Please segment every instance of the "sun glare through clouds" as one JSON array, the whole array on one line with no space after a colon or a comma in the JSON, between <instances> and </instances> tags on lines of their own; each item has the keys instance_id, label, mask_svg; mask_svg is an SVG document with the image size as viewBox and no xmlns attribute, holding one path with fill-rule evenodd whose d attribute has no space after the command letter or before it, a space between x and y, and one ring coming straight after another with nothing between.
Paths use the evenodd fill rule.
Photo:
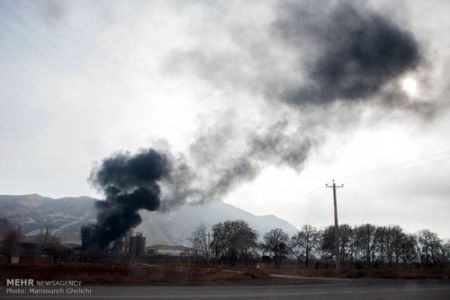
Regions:
<instances>
[{"instance_id":1,"label":"sun glare through clouds","mask_svg":"<svg viewBox=\"0 0 450 300\"><path fill-rule=\"evenodd\" d=\"M403 91L404 92L410 97L415 98L419 96L419 86L417 80L412 76L407 76L401 80L401 87Z\"/></svg>"}]
</instances>

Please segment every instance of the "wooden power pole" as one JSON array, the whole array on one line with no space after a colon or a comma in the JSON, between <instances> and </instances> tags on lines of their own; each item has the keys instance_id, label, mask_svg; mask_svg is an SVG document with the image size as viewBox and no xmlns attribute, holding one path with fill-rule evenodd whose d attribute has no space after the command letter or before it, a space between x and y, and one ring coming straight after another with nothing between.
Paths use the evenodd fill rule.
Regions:
<instances>
[{"instance_id":1,"label":"wooden power pole","mask_svg":"<svg viewBox=\"0 0 450 300\"><path fill-rule=\"evenodd\" d=\"M335 247L336 267L336 273L339 273L341 269L340 259L339 248L340 241L339 234L337 206L336 188L343 188L343 184L339 185L335 184L334 180L333 180L331 185L326 184L326 187L331 188L333 188L333 192L334 212L334 217L335 227L334 225Z\"/></svg>"}]
</instances>

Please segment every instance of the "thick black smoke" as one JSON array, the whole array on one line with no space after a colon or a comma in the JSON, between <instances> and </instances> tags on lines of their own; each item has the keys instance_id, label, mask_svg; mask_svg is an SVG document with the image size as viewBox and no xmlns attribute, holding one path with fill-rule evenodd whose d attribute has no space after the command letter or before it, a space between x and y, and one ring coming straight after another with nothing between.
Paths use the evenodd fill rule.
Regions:
<instances>
[{"instance_id":1,"label":"thick black smoke","mask_svg":"<svg viewBox=\"0 0 450 300\"><path fill-rule=\"evenodd\" d=\"M254 179L265 164L286 165L301 170L312 148L323 139L320 132L331 122L344 123L351 119L345 111L329 113L328 107L337 103L354 104L364 104L374 98L384 98L384 87L409 70L414 70L422 61L420 47L412 35L388 18L367 7L347 2L321 1L305 1L301 2L280 2L275 20L267 31L271 40L284 51L262 51L257 55L252 55L255 44L260 45L261 32L255 32L255 39L237 39L244 43L235 46L242 49L236 53L247 53L242 57L234 57L226 51L219 53L206 49L187 49L178 55L168 64L170 68L184 64L193 67L197 74L221 87L233 87L233 93L242 88L251 94L261 96L277 107L286 108L285 104L300 117L287 120L264 121L261 127L245 130L231 122L229 126L215 126L209 131L201 133L192 144L189 153L175 157L166 152L162 154L151 149L143 151L136 155L121 154L105 159L99 168L92 173L91 181L105 192L106 200L97 203L98 214L97 223L87 235L102 248L106 247L110 242L123 236L127 230L136 226L141 222L138 209L165 210L183 203L201 203L221 198L242 182ZM296 62L291 65L284 62L285 57L275 53L285 53ZM277 63L290 66L285 69L278 67ZM237 144L239 138L244 141ZM242 63L249 59L248 64Z\"/></svg>"},{"instance_id":2,"label":"thick black smoke","mask_svg":"<svg viewBox=\"0 0 450 300\"><path fill-rule=\"evenodd\" d=\"M145 209L150 211L157 210L160 205L160 189L159 182L165 178L170 172L170 163L166 155L151 149L146 149L134 155L127 153L121 153L104 159L100 165L91 172L90 181L97 187L103 191L106 197L104 201L96 201L97 217L97 223L91 227L83 229L85 241L84 247L95 244L102 250L109 245L109 243L123 237L129 229L136 227L141 222L141 218L137 212L141 209Z\"/></svg>"},{"instance_id":3,"label":"thick black smoke","mask_svg":"<svg viewBox=\"0 0 450 300\"><path fill-rule=\"evenodd\" d=\"M224 52L198 48L180 52L169 65L174 68L184 63L200 76L222 88L231 87L236 94L241 87L251 95L263 95L275 109L286 103L301 116L294 121L285 119L273 122L268 127L267 122L253 132L243 132L238 125L230 125L221 130L221 126L213 127L210 134L201 134L191 147L196 172L203 170L207 175L207 180L196 191L194 198L201 202L219 198L241 182L255 178L264 164L286 165L301 170L312 148L321 141L328 126L343 127L351 121L357 121L357 108L351 112L352 105L370 103L373 98L381 99L379 109L402 108L417 105L412 103L405 104L405 98L401 96L394 99L385 92L385 87L408 71L414 70L422 61L421 50L413 35L390 19L361 2L307 0L303 1L283 1L276 5L275 18L266 33L255 32L242 38L241 33L246 29L233 31L231 40L243 42L234 46L243 51ZM233 135L246 139L237 152ZM273 42L275 46L261 44L266 34L270 35L267 41ZM334 107L331 114L328 108L337 103L345 104L338 110ZM267 46L266 51L255 50L255 45ZM286 65L285 58L294 63L282 69L278 65ZM284 51L270 51L278 46ZM279 52L290 54L279 56ZM250 73L248 68L254 68Z\"/></svg>"},{"instance_id":4,"label":"thick black smoke","mask_svg":"<svg viewBox=\"0 0 450 300\"><path fill-rule=\"evenodd\" d=\"M189 182L201 172L208 175L195 189L177 188L177 194L191 195L195 203L221 197L242 181L255 179L264 164L283 164L301 170L312 148L323 140L324 133L332 126L336 128L348 128L348 124L357 122L359 112L365 105L385 113L393 108L424 112L424 104L411 102L404 96L390 90L390 84L397 81L404 74L417 68L423 60L419 44L411 33L390 17L374 10L363 1L356 2L342 1L279 1L274 8L274 18L270 25L249 28L256 29L249 33L248 27L230 32L230 40L236 42L231 49L196 47L175 52L168 64L168 69L177 71L188 69L221 89L230 89L229 93L246 93L252 97L261 96L274 110L274 115L288 105L291 115L300 116L281 120L263 120L261 126L253 131L243 131L238 123L227 126L221 131L221 125L213 126L210 133L200 135L191 146L195 176L188 172L181 172L177 178L179 183ZM246 139L245 144L235 147L236 137Z\"/></svg>"},{"instance_id":5,"label":"thick black smoke","mask_svg":"<svg viewBox=\"0 0 450 300\"><path fill-rule=\"evenodd\" d=\"M339 100L346 101L363 100L367 101L370 97L378 94L386 83L397 78L406 71L415 69L422 60L421 52L418 44L411 33L401 28L391 20L367 7L349 2L339 2L319 1L315 3L306 1L285 3L280 10L280 16L275 26L275 31L281 36L285 43L298 48L305 48L310 47L311 52L307 56L303 66L307 71L306 83L295 86L280 86L278 90L278 97L294 104L325 104L332 101Z\"/></svg>"},{"instance_id":6,"label":"thick black smoke","mask_svg":"<svg viewBox=\"0 0 450 300\"><path fill-rule=\"evenodd\" d=\"M403 108L416 108L399 93L392 97L393 90L386 94L386 87L406 72L415 70L424 63L421 46L405 25L391 16L374 9L365 1L301 0L287 0L274 3L273 12L273 21L267 24L256 26L246 23L228 33L230 41L235 41L232 47L192 47L175 51L167 63L167 68L177 74L187 69L214 85L231 93L243 92L253 97L259 95L273 103L283 102L297 107L312 106L320 108L332 103L341 101L347 105L354 103L367 103L375 98L389 101L380 101L379 109L396 107Z\"/></svg>"}]
</instances>

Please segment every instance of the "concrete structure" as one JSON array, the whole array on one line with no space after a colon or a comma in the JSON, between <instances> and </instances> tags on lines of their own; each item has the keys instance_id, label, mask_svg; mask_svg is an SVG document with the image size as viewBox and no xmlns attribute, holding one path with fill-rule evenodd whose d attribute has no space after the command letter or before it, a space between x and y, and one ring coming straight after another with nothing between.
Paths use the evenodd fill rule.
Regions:
<instances>
[{"instance_id":1,"label":"concrete structure","mask_svg":"<svg viewBox=\"0 0 450 300\"><path fill-rule=\"evenodd\" d=\"M136 236L131 236L129 242L129 248L128 253L131 258L143 257L145 253L145 237L141 234L143 233L137 233Z\"/></svg>"}]
</instances>

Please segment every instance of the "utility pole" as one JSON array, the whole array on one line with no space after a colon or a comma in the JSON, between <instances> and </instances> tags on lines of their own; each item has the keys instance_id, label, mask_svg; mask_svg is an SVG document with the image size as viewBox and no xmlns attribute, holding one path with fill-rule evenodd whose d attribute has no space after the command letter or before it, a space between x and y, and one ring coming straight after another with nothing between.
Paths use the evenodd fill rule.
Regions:
<instances>
[{"instance_id":1,"label":"utility pole","mask_svg":"<svg viewBox=\"0 0 450 300\"><path fill-rule=\"evenodd\" d=\"M339 247L340 240L339 235L338 218L337 209L337 205L336 188L343 188L343 184L339 185L336 185L334 180L333 180L331 185L326 184L326 187L331 188L333 188L333 192L334 212L334 219L335 225L334 229L335 241L335 247L336 267L336 273L339 273L341 268L340 260Z\"/></svg>"}]
</instances>

